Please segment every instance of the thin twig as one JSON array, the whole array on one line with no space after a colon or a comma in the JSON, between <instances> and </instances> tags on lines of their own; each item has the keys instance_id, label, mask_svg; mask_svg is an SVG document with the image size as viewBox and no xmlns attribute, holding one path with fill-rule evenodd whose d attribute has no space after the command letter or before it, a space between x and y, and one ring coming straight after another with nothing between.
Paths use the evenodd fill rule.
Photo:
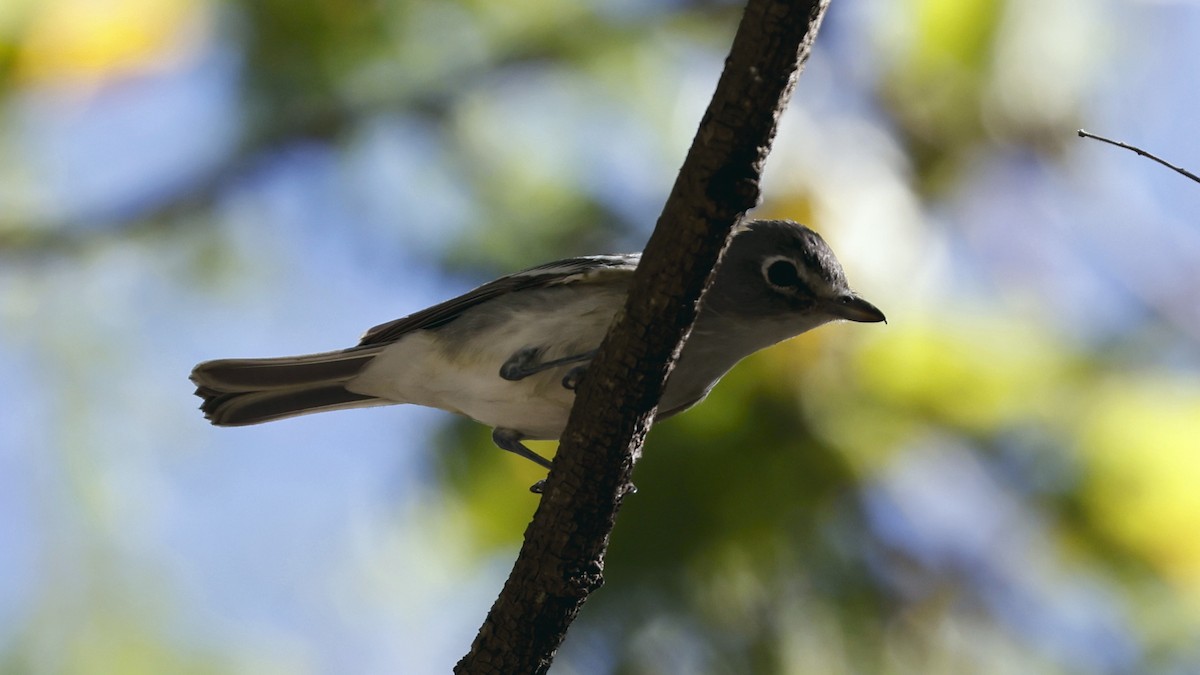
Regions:
<instances>
[{"instance_id":1,"label":"thin twig","mask_svg":"<svg viewBox=\"0 0 1200 675\"><path fill-rule=\"evenodd\" d=\"M1079 137L1093 139L1125 149L1129 150L1141 156L1148 158L1185 176L1200 184L1200 177L1185 169L1170 163L1149 152L1132 145L1093 134L1080 128L1077 133Z\"/></svg>"}]
</instances>

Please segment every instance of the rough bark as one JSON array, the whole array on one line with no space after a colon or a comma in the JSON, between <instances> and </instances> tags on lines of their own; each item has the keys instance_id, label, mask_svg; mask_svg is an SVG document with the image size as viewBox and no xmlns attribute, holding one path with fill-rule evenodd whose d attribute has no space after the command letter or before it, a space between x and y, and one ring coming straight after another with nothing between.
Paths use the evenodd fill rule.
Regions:
<instances>
[{"instance_id":1,"label":"rough bark","mask_svg":"<svg viewBox=\"0 0 1200 675\"><path fill-rule=\"evenodd\" d=\"M759 200L761 172L783 110L809 51L829 0L749 0L717 88L640 263L624 310L618 317L580 385L568 425L515 566L468 653L455 667L456 674L545 674L570 625L590 593L601 586L605 552L620 504L632 488L631 473L652 422L666 376L694 319L701 294L734 225Z\"/></svg>"}]
</instances>

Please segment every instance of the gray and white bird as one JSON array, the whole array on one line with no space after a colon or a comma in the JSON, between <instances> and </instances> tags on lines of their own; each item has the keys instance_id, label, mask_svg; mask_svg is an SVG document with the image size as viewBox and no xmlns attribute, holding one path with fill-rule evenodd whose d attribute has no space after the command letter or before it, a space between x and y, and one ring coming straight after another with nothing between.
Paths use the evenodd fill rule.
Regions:
<instances>
[{"instance_id":1,"label":"gray and white bird","mask_svg":"<svg viewBox=\"0 0 1200 675\"><path fill-rule=\"evenodd\" d=\"M502 277L453 299L368 330L357 346L338 351L278 358L213 360L196 365L191 374L206 417L218 426L248 425L321 411L409 403L460 413L492 428L496 445L549 468L549 461L522 445L524 439L557 439L564 429L574 398L574 387L623 303L641 254L568 258ZM838 318L859 322L884 322L884 313L849 289L841 266L824 240L811 229L792 221L758 220L740 225L720 263L659 403L659 420L683 411L703 400L718 380L742 358Z\"/></svg>"}]
</instances>

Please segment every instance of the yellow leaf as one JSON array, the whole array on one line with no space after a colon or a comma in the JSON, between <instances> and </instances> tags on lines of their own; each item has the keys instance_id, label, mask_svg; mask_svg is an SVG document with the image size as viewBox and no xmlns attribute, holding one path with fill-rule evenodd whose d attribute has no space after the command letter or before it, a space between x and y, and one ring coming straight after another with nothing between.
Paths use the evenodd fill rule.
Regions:
<instances>
[{"instance_id":1,"label":"yellow leaf","mask_svg":"<svg viewBox=\"0 0 1200 675\"><path fill-rule=\"evenodd\" d=\"M192 52L208 27L204 4L199 0L51 0L41 4L31 19L26 33L18 42L15 72L18 81L88 83L131 72L142 71L173 62Z\"/></svg>"}]
</instances>

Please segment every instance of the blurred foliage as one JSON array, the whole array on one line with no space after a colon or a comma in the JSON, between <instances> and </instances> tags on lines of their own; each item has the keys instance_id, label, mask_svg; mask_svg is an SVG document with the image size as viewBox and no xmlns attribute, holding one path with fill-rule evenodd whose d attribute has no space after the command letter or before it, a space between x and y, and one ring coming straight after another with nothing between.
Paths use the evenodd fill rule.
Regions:
<instances>
[{"instance_id":1,"label":"blurred foliage","mask_svg":"<svg viewBox=\"0 0 1200 675\"><path fill-rule=\"evenodd\" d=\"M604 590L591 599L555 666L555 673L1193 673L1200 662L1200 459L1196 455L1200 403L1194 305L1194 217L1130 209L1153 202L1149 189L1106 203L1063 143L1092 105L1124 14L1085 0L912 0L897 3L835 3L770 165L764 214L811 222L833 242L857 288L887 311L891 326L830 326L745 360L700 407L655 427L613 537ZM138 546L161 484L115 480L131 462L158 466L167 447L198 445L179 430L195 413L161 406L180 398L181 362L149 370L156 351L196 345L195 325L168 314L203 313L217 295L232 344L247 333L317 349L311 337L370 298L402 299L368 316L495 275L564 255L636 249L648 234L710 93L741 8L729 2L204 0L8 0L0 10L0 353L15 385L14 410L52 410L22 417L22 447L44 451L56 491L31 498L48 542L29 534L44 580L15 611L0 614L0 673L337 672L336 659L284 629L243 638L194 627L206 618L166 599L181 582ZM415 546L401 536L409 518L447 547L426 552L454 587L489 565L507 566L534 507L539 468L492 448L487 429L459 420L437 432L431 494L380 531L351 523L387 551ZM361 604L337 604L338 616L368 616L419 573L373 560L345 574L370 585ZM263 590L276 611L292 620L324 580L308 579ZM1106 231L1106 217L1139 224L1144 250ZM216 534L219 549L263 545L251 530ZM267 577L287 575L288 555L270 550ZM369 638L357 635L329 651L356 654ZM93 432L114 418L121 429L102 441ZM275 475L253 495L288 485Z\"/></svg>"}]
</instances>

